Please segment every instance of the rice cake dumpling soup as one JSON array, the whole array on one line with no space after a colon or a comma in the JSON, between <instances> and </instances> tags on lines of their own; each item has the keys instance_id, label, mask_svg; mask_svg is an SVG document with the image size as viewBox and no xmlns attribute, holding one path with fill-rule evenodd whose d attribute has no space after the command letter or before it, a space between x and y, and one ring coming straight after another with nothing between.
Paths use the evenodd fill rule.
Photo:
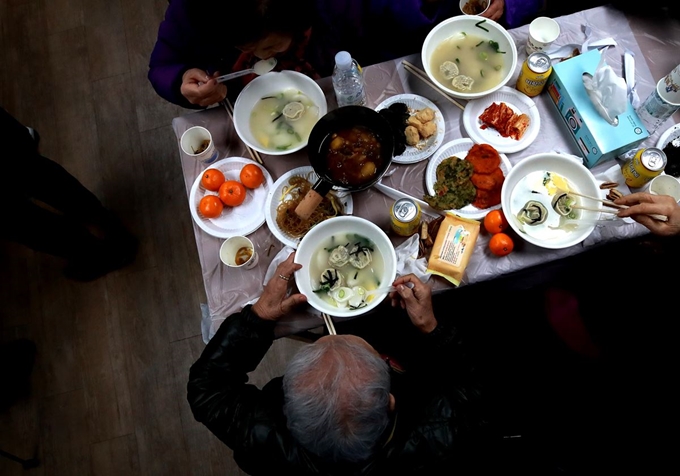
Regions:
<instances>
[{"instance_id":1,"label":"rice cake dumpling soup","mask_svg":"<svg viewBox=\"0 0 680 476\"><path fill-rule=\"evenodd\" d=\"M442 86L466 93L474 93L486 91L498 85L507 73L504 66L504 56L506 52L500 50L498 43L484 36L483 24L478 24L476 30L480 31L459 32L441 42L434 50L431 57L430 66L433 76Z\"/></svg>"},{"instance_id":2,"label":"rice cake dumpling soup","mask_svg":"<svg viewBox=\"0 0 680 476\"><path fill-rule=\"evenodd\" d=\"M380 280L384 270L384 262L381 253L370 239L355 233L336 233L321 242L311 258L309 272L313 291L329 304L341 309L357 309L367 306L375 295L366 295L367 291L377 289L381 284Z\"/></svg>"},{"instance_id":3,"label":"rice cake dumpling soup","mask_svg":"<svg viewBox=\"0 0 680 476\"><path fill-rule=\"evenodd\" d=\"M265 148L284 150L295 148L303 142L308 140L311 130L319 118L319 108L310 98L295 88L287 88L281 92L263 97L255 104L250 116L250 128L257 141Z\"/></svg>"}]
</instances>

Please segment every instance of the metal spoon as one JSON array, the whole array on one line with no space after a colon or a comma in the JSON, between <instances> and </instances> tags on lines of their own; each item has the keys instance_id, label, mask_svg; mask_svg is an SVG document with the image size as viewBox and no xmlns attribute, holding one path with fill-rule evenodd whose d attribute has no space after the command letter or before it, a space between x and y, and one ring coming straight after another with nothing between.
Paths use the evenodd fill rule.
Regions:
<instances>
[{"instance_id":1,"label":"metal spoon","mask_svg":"<svg viewBox=\"0 0 680 476\"><path fill-rule=\"evenodd\" d=\"M262 75L267 73L273 70L277 63L276 58L272 58L265 60L261 60L255 63L253 67L248 69L220 76L215 78L217 83L222 83L227 81L231 79L243 76L250 74Z\"/></svg>"}]
</instances>

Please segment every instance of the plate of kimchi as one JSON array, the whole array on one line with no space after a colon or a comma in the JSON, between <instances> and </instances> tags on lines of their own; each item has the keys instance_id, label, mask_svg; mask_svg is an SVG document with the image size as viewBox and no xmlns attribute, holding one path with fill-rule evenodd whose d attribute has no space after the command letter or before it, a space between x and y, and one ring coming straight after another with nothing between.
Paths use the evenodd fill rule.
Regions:
<instances>
[{"instance_id":1,"label":"plate of kimchi","mask_svg":"<svg viewBox=\"0 0 680 476\"><path fill-rule=\"evenodd\" d=\"M470 138L477 143L486 143L492 145L499 153L511 153L520 151L528 147L536 138L540 129L540 116L535 102L524 94L510 87L503 87L489 95L468 102L463 113L463 125Z\"/></svg>"}]
</instances>

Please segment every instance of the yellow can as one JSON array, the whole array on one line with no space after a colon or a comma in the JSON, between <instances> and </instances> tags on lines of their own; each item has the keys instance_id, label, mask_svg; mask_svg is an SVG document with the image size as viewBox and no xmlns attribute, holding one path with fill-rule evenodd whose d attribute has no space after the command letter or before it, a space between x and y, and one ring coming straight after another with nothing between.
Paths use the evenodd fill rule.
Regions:
<instances>
[{"instance_id":1,"label":"yellow can","mask_svg":"<svg viewBox=\"0 0 680 476\"><path fill-rule=\"evenodd\" d=\"M665 167L667 161L665 153L661 149L655 148L642 148L636 152L633 157L623 164L622 169L622 175L624 176L626 185L632 188L638 188L643 186L653 178L661 174Z\"/></svg>"},{"instance_id":2,"label":"yellow can","mask_svg":"<svg viewBox=\"0 0 680 476\"><path fill-rule=\"evenodd\" d=\"M422 213L419 204L413 200L405 198L395 201L391 209L391 226L394 232L402 236L411 236L417 231L420 225Z\"/></svg>"},{"instance_id":3,"label":"yellow can","mask_svg":"<svg viewBox=\"0 0 680 476\"><path fill-rule=\"evenodd\" d=\"M547 54L540 52L534 52L524 62L516 84L516 89L521 92L530 97L535 97L541 93L552 71L551 60Z\"/></svg>"}]
</instances>

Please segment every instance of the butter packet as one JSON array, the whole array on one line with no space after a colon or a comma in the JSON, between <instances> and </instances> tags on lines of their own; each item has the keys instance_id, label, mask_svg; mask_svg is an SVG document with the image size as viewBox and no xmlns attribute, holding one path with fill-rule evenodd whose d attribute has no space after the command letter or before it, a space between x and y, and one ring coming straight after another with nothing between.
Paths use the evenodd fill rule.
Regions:
<instances>
[{"instance_id":1,"label":"butter packet","mask_svg":"<svg viewBox=\"0 0 680 476\"><path fill-rule=\"evenodd\" d=\"M480 229L480 221L463 218L451 213L447 212L439 228L428 262L427 272L441 276L457 286L460 284L466 267L473 252Z\"/></svg>"}]
</instances>

